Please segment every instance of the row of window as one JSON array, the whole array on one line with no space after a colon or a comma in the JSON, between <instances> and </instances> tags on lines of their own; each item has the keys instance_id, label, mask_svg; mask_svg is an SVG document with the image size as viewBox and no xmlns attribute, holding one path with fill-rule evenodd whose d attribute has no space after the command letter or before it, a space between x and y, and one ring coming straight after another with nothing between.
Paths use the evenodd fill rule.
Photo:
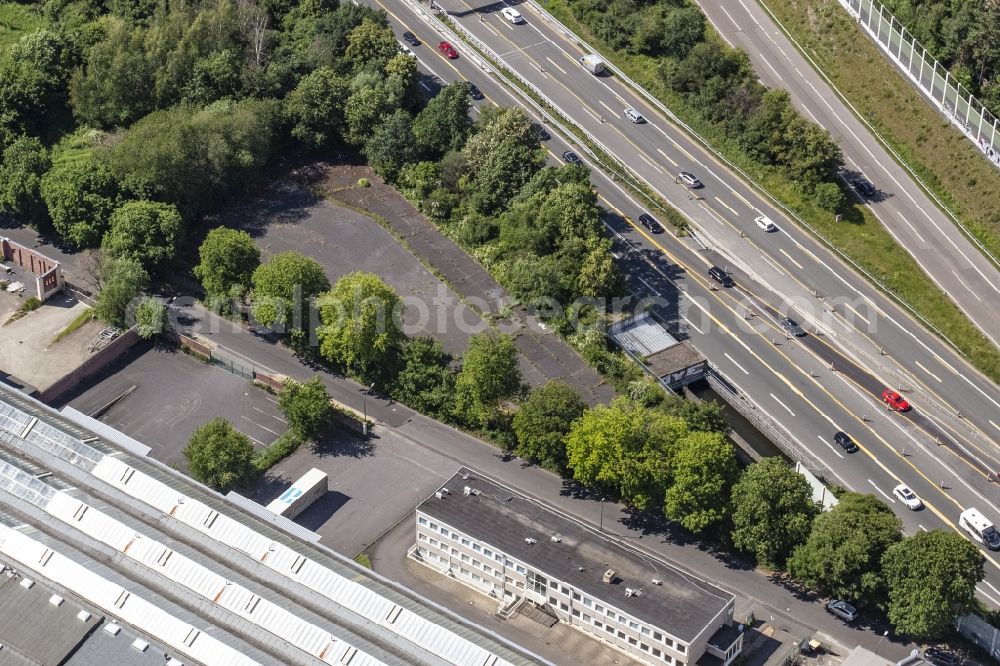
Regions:
<instances>
[{"instance_id":1,"label":"row of window","mask_svg":"<svg viewBox=\"0 0 1000 666\"><path fill-rule=\"evenodd\" d=\"M617 639L653 656L668 664L675 663L674 659L656 646L652 646L632 636L627 635L624 631L617 629L612 625L603 623L601 619L595 618L575 608L571 608L564 602L559 601L554 597L549 597L550 603L573 616L581 622L592 626L597 630L602 630L609 635L609 640ZM677 666L683 666L683 662L676 661Z\"/></svg>"},{"instance_id":2,"label":"row of window","mask_svg":"<svg viewBox=\"0 0 1000 666\"><path fill-rule=\"evenodd\" d=\"M482 546L466 537L462 536L458 533L425 518L421 516L418 519L418 524L428 527L430 530L438 532L443 536L459 542L464 546L491 559L500 564L512 568L519 573L523 575L527 574L526 568L507 559L501 553L492 551L490 548Z\"/></svg>"}]
</instances>

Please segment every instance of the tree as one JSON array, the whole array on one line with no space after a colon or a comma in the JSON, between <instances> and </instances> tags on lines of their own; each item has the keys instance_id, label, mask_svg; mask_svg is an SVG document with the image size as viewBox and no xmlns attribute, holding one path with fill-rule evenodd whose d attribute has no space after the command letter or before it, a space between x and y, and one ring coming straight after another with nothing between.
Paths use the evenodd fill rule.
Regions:
<instances>
[{"instance_id":1,"label":"tree","mask_svg":"<svg viewBox=\"0 0 1000 666\"><path fill-rule=\"evenodd\" d=\"M840 209L844 202L844 196L843 192L837 184L833 182L820 182L815 187L815 195L817 203L820 207L829 212L835 213Z\"/></svg>"},{"instance_id":2,"label":"tree","mask_svg":"<svg viewBox=\"0 0 1000 666\"><path fill-rule=\"evenodd\" d=\"M544 154L540 151L537 132L524 111L518 108L502 109L496 116L481 125L478 132L467 141L464 150L471 179L471 193L476 201L477 208L483 212L493 212L511 200L521 188L544 164Z\"/></svg>"},{"instance_id":3,"label":"tree","mask_svg":"<svg viewBox=\"0 0 1000 666\"><path fill-rule=\"evenodd\" d=\"M454 402L455 380L455 373L449 364L450 360L444 351L440 341L428 336L424 336L406 340L403 346L401 356L401 369L395 380L393 394L399 400L419 412L436 417L447 417Z\"/></svg>"},{"instance_id":4,"label":"tree","mask_svg":"<svg viewBox=\"0 0 1000 666\"><path fill-rule=\"evenodd\" d=\"M38 229L47 223L47 213L41 198L41 182L43 174L51 168L51 162L48 151L38 138L21 135L3 150L0 166L0 211L5 211Z\"/></svg>"},{"instance_id":5,"label":"tree","mask_svg":"<svg viewBox=\"0 0 1000 666\"><path fill-rule=\"evenodd\" d=\"M882 556L881 565L888 591L888 616L896 632L924 640L937 639L950 630L955 618L973 612L977 606L975 595L976 586L984 577L985 558L974 545L958 534L941 530L934 530L929 532L920 532L889 547Z\"/></svg>"},{"instance_id":6,"label":"tree","mask_svg":"<svg viewBox=\"0 0 1000 666\"><path fill-rule=\"evenodd\" d=\"M167 323L167 307L161 300L148 296L141 299L135 309L134 317L138 335L144 339L150 339L160 334L165 330Z\"/></svg>"},{"instance_id":7,"label":"tree","mask_svg":"<svg viewBox=\"0 0 1000 666\"><path fill-rule=\"evenodd\" d=\"M807 541L796 549L787 564L789 573L804 584L824 594L854 600L878 601L884 595L884 584L879 565L884 552L902 539L901 522L885 504L874 496L847 492L840 495L838 504L817 517Z\"/></svg>"},{"instance_id":8,"label":"tree","mask_svg":"<svg viewBox=\"0 0 1000 666\"><path fill-rule=\"evenodd\" d=\"M388 181L393 181L404 164L412 160L414 140L412 129L412 121L408 112L402 110L398 110L385 120L364 145L363 152L370 166Z\"/></svg>"},{"instance_id":9,"label":"tree","mask_svg":"<svg viewBox=\"0 0 1000 666\"><path fill-rule=\"evenodd\" d=\"M221 492L226 492L231 489L245 487L254 477L256 472L253 463L254 450L249 437L236 430L230 422L222 418L216 418L197 429L192 435L183 453L188 465L188 470L195 479Z\"/></svg>"},{"instance_id":10,"label":"tree","mask_svg":"<svg viewBox=\"0 0 1000 666\"><path fill-rule=\"evenodd\" d=\"M567 467L566 447L563 441L574 420L582 416L586 406L577 391L563 382L551 381L532 390L528 398L514 416L512 424L518 442L515 452L519 457L558 472L563 472Z\"/></svg>"},{"instance_id":11,"label":"tree","mask_svg":"<svg viewBox=\"0 0 1000 666\"><path fill-rule=\"evenodd\" d=\"M368 381L375 379L390 363L392 355L397 353L405 337L402 331L402 305L398 293L372 273L352 272L340 278L332 290L322 295L318 302L322 326L319 330L320 352L326 359L357 374Z\"/></svg>"},{"instance_id":12,"label":"tree","mask_svg":"<svg viewBox=\"0 0 1000 666\"><path fill-rule=\"evenodd\" d=\"M416 116L413 123L413 132L418 148L426 159L438 159L449 151L458 151L463 147L472 129L472 121L469 115L469 90L467 82L454 82L441 89Z\"/></svg>"},{"instance_id":13,"label":"tree","mask_svg":"<svg viewBox=\"0 0 1000 666\"><path fill-rule=\"evenodd\" d=\"M349 92L348 83L329 68L320 68L303 77L284 100L284 113L291 125L291 135L308 147L314 148L326 145L341 138L345 129L344 120L344 111Z\"/></svg>"},{"instance_id":14,"label":"tree","mask_svg":"<svg viewBox=\"0 0 1000 666\"><path fill-rule=\"evenodd\" d=\"M116 326L125 326L127 322L127 312L129 307L147 285L149 277L137 260L126 258L105 258L101 266L101 289L97 298L95 313L99 319Z\"/></svg>"},{"instance_id":15,"label":"tree","mask_svg":"<svg viewBox=\"0 0 1000 666\"><path fill-rule=\"evenodd\" d=\"M678 522L688 530L697 533L721 522L727 515L729 490L738 475L738 469L733 448L720 433L692 432L681 440L671 466L673 482L666 492L664 510L667 517Z\"/></svg>"},{"instance_id":16,"label":"tree","mask_svg":"<svg viewBox=\"0 0 1000 666\"><path fill-rule=\"evenodd\" d=\"M35 136L51 130L50 124L62 114L66 107L66 44L58 34L44 30L39 30L22 36L0 54L0 117L9 116L15 127Z\"/></svg>"},{"instance_id":17,"label":"tree","mask_svg":"<svg viewBox=\"0 0 1000 666\"><path fill-rule=\"evenodd\" d=\"M350 61L356 71L365 66L380 69L400 53L399 43L391 29L384 22L377 22L371 18L366 17L347 37L348 44L345 53L346 58Z\"/></svg>"},{"instance_id":18,"label":"tree","mask_svg":"<svg viewBox=\"0 0 1000 666\"><path fill-rule=\"evenodd\" d=\"M104 236L103 245L104 249L113 256L134 259L150 273L160 272L175 255L183 230L183 220L174 205L141 200L126 202L115 210L110 219L109 230Z\"/></svg>"},{"instance_id":19,"label":"tree","mask_svg":"<svg viewBox=\"0 0 1000 666\"><path fill-rule=\"evenodd\" d=\"M322 434L331 422L332 414L330 396L320 377L316 376L304 383L287 379L278 395L278 403L291 429L296 436L305 440L311 440Z\"/></svg>"},{"instance_id":20,"label":"tree","mask_svg":"<svg viewBox=\"0 0 1000 666\"><path fill-rule=\"evenodd\" d=\"M804 476L796 472L781 458L770 457L749 465L733 488L731 496L733 529L731 533L733 544L739 549L753 554L758 564L773 569L781 569L795 547L805 542L809 535L813 519L817 512L810 487Z\"/></svg>"},{"instance_id":21,"label":"tree","mask_svg":"<svg viewBox=\"0 0 1000 666\"><path fill-rule=\"evenodd\" d=\"M230 295L235 290L244 293L249 290L254 270L260 265L260 252L248 232L222 227L217 227L209 232L199 248L200 263L194 268L194 274L201 280L203 288L209 296Z\"/></svg>"},{"instance_id":22,"label":"tree","mask_svg":"<svg viewBox=\"0 0 1000 666\"><path fill-rule=\"evenodd\" d=\"M518 363L518 353L511 336L490 330L470 338L456 382L455 414L460 421L486 429L496 417L503 401L511 399L519 393L521 385L521 375Z\"/></svg>"},{"instance_id":23,"label":"tree","mask_svg":"<svg viewBox=\"0 0 1000 666\"><path fill-rule=\"evenodd\" d=\"M294 251L286 251L275 255L254 270L251 280L253 286L251 297L254 318L262 325L288 331L307 330L310 322L309 315L311 300L329 288L329 282L320 264L313 259Z\"/></svg>"},{"instance_id":24,"label":"tree","mask_svg":"<svg viewBox=\"0 0 1000 666\"><path fill-rule=\"evenodd\" d=\"M41 183L41 196L45 203L55 231L68 243L78 248L94 247L99 244L109 219L119 202L119 185L106 166L91 155L81 159L67 160L57 164L43 176Z\"/></svg>"}]
</instances>

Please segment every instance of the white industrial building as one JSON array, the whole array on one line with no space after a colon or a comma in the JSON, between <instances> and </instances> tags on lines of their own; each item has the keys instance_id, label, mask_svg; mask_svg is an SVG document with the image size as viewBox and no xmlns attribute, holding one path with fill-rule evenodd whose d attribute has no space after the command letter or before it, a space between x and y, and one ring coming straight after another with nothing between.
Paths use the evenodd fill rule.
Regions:
<instances>
[{"instance_id":1,"label":"white industrial building","mask_svg":"<svg viewBox=\"0 0 1000 666\"><path fill-rule=\"evenodd\" d=\"M500 614L510 614L526 603L647 664L729 666L742 649L742 628L733 624L734 598L731 594L552 511L537 502L464 468L415 511L416 541L410 556L496 600Z\"/></svg>"}]
</instances>

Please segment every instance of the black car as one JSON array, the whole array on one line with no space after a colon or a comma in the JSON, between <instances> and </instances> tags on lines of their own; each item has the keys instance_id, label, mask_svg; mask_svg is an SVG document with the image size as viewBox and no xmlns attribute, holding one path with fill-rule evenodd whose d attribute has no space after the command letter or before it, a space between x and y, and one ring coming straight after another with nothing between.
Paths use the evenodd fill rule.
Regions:
<instances>
[{"instance_id":1,"label":"black car","mask_svg":"<svg viewBox=\"0 0 1000 666\"><path fill-rule=\"evenodd\" d=\"M734 284L732 278L722 269L716 266L712 266L708 271L708 276L725 288L731 288Z\"/></svg>"},{"instance_id":2,"label":"black car","mask_svg":"<svg viewBox=\"0 0 1000 666\"><path fill-rule=\"evenodd\" d=\"M563 159L566 163L573 164L582 164L582 161L577 154L571 151L567 151L562 154Z\"/></svg>"},{"instance_id":3,"label":"black car","mask_svg":"<svg viewBox=\"0 0 1000 666\"><path fill-rule=\"evenodd\" d=\"M534 130L537 137L540 142L544 142L550 140L551 136L542 126L535 124L534 126Z\"/></svg>"},{"instance_id":4,"label":"black car","mask_svg":"<svg viewBox=\"0 0 1000 666\"><path fill-rule=\"evenodd\" d=\"M853 179L853 184L856 190L864 197L871 197L875 195L876 191L873 185L868 181L862 178Z\"/></svg>"},{"instance_id":5,"label":"black car","mask_svg":"<svg viewBox=\"0 0 1000 666\"><path fill-rule=\"evenodd\" d=\"M857 445L853 442L852 438L846 433L842 431L838 431L834 436L834 441L844 449L847 453L855 453L858 449Z\"/></svg>"},{"instance_id":6,"label":"black car","mask_svg":"<svg viewBox=\"0 0 1000 666\"><path fill-rule=\"evenodd\" d=\"M411 32L408 31L403 33L402 38L412 46L419 46L421 43L419 39Z\"/></svg>"},{"instance_id":7,"label":"black car","mask_svg":"<svg viewBox=\"0 0 1000 666\"><path fill-rule=\"evenodd\" d=\"M471 98L476 100L480 100L484 99L483 93L479 90L477 86L469 82L468 85L469 94Z\"/></svg>"},{"instance_id":8,"label":"black car","mask_svg":"<svg viewBox=\"0 0 1000 666\"><path fill-rule=\"evenodd\" d=\"M933 647L925 648L924 655L925 659L938 666L956 666L959 661L958 657L952 653L942 649Z\"/></svg>"},{"instance_id":9,"label":"black car","mask_svg":"<svg viewBox=\"0 0 1000 666\"><path fill-rule=\"evenodd\" d=\"M657 220L647 213L643 213L638 218L641 224L653 233L656 234L663 233L664 230L662 226Z\"/></svg>"},{"instance_id":10,"label":"black car","mask_svg":"<svg viewBox=\"0 0 1000 666\"><path fill-rule=\"evenodd\" d=\"M787 333L795 337L803 337L806 335L806 331L794 320L788 317L782 319L780 323L782 329Z\"/></svg>"}]
</instances>

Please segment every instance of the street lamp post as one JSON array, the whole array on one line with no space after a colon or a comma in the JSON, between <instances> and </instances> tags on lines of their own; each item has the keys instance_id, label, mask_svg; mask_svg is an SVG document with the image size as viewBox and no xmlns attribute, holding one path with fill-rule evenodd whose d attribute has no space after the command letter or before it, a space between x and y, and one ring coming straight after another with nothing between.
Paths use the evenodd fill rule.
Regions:
<instances>
[{"instance_id":1,"label":"street lamp post","mask_svg":"<svg viewBox=\"0 0 1000 666\"><path fill-rule=\"evenodd\" d=\"M365 436L368 437L368 427L367 410L366 406L367 398L371 391L375 385L375 381L371 385L366 388L363 394L363 431Z\"/></svg>"},{"instance_id":2,"label":"street lamp post","mask_svg":"<svg viewBox=\"0 0 1000 666\"><path fill-rule=\"evenodd\" d=\"M600 501L600 521L599 526L600 524L599 530L603 535L603 520L604 506L606 498L602 497Z\"/></svg>"},{"instance_id":3,"label":"street lamp post","mask_svg":"<svg viewBox=\"0 0 1000 666\"><path fill-rule=\"evenodd\" d=\"M877 655L882 643L887 636L888 634L888 630L885 630L880 638L880 640L876 648L875 653Z\"/></svg>"}]
</instances>

